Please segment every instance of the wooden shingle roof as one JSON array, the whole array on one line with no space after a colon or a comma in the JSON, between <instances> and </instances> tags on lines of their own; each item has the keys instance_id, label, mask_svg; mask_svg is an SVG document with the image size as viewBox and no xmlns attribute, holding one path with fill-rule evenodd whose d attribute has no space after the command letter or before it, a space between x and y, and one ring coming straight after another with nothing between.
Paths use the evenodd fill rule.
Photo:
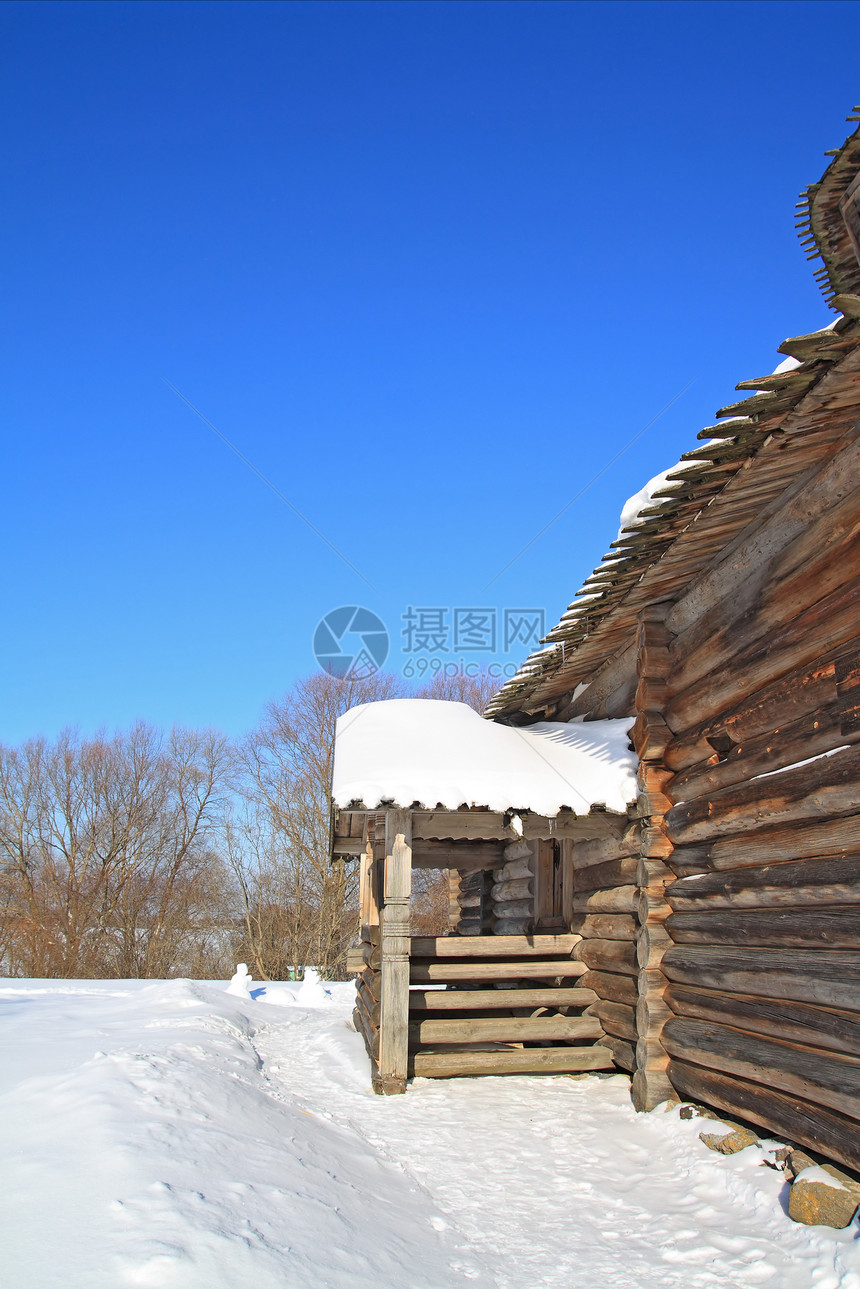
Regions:
<instances>
[{"instance_id":1,"label":"wooden shingle roof","mask_svg":"<svg viewBox=\"0 0 860 1289\"><path fill-rule=\"evenodd\" d=\"M719 410L720 423L699 432L705 444L687 453L634 525L624 529L543 644L489 702L485 716L520 724L542 719L566 719L576 713L576 687L589 683L600 668L634 640L637 615L648 604L674 599L749 528L757 523L796 480L818 467L860 423L860 263L844 208L854 186L860 212L860 132L858 128L837 152L820 182L807 188L803 201L817 254L824 258L823 279L828 303L842 314L828 329L783 341L778 352L797 361L790 369L738 383L738 390L756 392Z\"/></svg>"}]
</instances>

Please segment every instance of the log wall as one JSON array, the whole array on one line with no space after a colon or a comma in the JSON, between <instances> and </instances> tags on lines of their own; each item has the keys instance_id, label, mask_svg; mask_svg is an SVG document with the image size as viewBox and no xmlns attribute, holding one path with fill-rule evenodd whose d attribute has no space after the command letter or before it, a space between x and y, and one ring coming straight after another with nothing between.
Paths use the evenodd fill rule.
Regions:
<instances>
[{"instance_id":1,"label":"log wall","mask_svg":"<svg viewBox=\"0 0 860 1289\"><path fill-rule=\"evenodd\" d=\"M665 833L673 848L665 860L677 880L666 888L664 933L670 938L661 963L669 1015L661 1034L671 1082L679 1095L705 1101L858 1169L860 1162L860 884L860 478L855 441L762 522L758 533L708 574L708 596L697 586L670 611L664 704ZM840 480L840 489L827 492L827 476Z\"/></svg>"},{"instance_id":2,"label":"log wall","mask_svg":"<svg viewBox=\"0 0 860 1289\"><path fill-rule=\"evenodd\" d=\"M571 931L584 937L573 952L587 968L580 981L582 987L592 989L598 998L586 1011L601 1020L606 1035L598 1042L608 1048L617 1066L632 1073L635 1069L637 981L636 947L638 896L637 880L640 830L637 822L631 821L619 835L573 843L570 856L572 889L570 920Z\"/></svg>"}]
</instances>

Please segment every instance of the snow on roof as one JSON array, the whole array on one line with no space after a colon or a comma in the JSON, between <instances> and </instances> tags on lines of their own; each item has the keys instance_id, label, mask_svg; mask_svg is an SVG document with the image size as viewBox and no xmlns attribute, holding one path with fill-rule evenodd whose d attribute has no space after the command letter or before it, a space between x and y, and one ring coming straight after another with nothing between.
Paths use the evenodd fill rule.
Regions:
<instances>
[{"instance_id":1,"label":"snow on roof","mask_svg":"<svg viewBox=\"0 0 860 1289\"><path fill-rule=\"evenodd\" d=\"M397 699L356 706L337 721L332 795L336 806L343 809L358 801L370 810L389 802L406 808L416 802L425 808L457 809L463 805L482 806L492 810L527 809L551 818L567 807L582 816L598 803L621 813L637 796L635 755L629 748L630 719L597 721L581 724L546 722L518 729L488 722L466 704L439 700Z\"/></svg>"}]
</instances>

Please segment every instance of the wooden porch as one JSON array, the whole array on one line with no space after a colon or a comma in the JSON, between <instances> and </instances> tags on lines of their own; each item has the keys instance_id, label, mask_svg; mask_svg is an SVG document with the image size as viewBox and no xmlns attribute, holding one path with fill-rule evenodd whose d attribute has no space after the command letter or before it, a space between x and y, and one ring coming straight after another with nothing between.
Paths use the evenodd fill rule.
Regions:
<instances>
[{"instance_id":1,"label":"wooden porch","mask_svg":"<svg viewBox=\"0 0 860 1289\"><path fill-rule=\"evenodd\" d=\"M356 828L355 843L362 840L361 852L347 833L336 846L361 855L361 943L350 955L349 968L357 973L354 1024L364 1039L371 1062L374 1089L385 1094L405 1092L407 1078L526 1073L570 1073L615 1068L601 1019L588 1010L600 1001L596 992L577 983L589 967L577 957L582 936L569 933L550 934L413 936L410 932L411 871L413 863L413 812L390 808L370 823L356 814L341 820L346 829ZM428 851L418 843L421 866L447 866L453 847L462 866L470 854L474 865L486 864L480 838L461 839ZM510 833L510 824L484 813L481 823L460 814L456 831ZM550 825L532 820L532 826L545 833Z\"/></svg>"}]
</instances>

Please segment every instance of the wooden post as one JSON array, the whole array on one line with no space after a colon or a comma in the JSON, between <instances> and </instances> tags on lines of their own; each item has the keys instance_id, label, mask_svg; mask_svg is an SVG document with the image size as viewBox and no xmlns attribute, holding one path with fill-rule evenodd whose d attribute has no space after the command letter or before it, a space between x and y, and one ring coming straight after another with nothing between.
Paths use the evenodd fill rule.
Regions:
<instances>
[{"instance_id":1,"label":"wooden post","mask_svg":"<svg viewBox=\"0 0 860 1289\"><path fill-rule=\"evenodd\" d=\"M669 643L672 637L663 622L668 605L656 605L642 611L639 618L637 671L639 679L636 698L637 718L632 737L640 760L638 775L641 837L637 876L639 891L639 927L637 937L636 1067L631 1088L636 1110L647 1111L676 1094L668 1076L669 1058L662 1041L663 1026L672 1014L663 997L667 982L661 968L663 955L672 943L663 923L671 911L665 896L665 888L675 877L664 861L673 851L664 826L664 816L671 804L663 789L672 775L663 762L663 753L669 738L657 696L669 671Z\"/></svg>"},{"instance_id":2,"label":"wooden post","mask_svg":"<svg viewBox=\"0 0 860 1289\"><path fill-rule=\"evenodd\" d=\"M381 918L382 975L378 1075L374 1082L374 1090L382 1094L405 1093L407 1073L410 964L410 920L412 841L411 812L389 809L386 813L384 901Z\"/></svg>"},{"instance_id":3,"label":"wooden post","mask_svg":"<svg viewBox=\"0 0 860 1289\"><path fill-rule=\"evenodd\" d=\"M369 833L367 825L365 825L365 847L360 859L360 926L378 926L380 922L380 916L377 895L378 884L374 870L374 845Z\"/></svg>"}]
</instances>

